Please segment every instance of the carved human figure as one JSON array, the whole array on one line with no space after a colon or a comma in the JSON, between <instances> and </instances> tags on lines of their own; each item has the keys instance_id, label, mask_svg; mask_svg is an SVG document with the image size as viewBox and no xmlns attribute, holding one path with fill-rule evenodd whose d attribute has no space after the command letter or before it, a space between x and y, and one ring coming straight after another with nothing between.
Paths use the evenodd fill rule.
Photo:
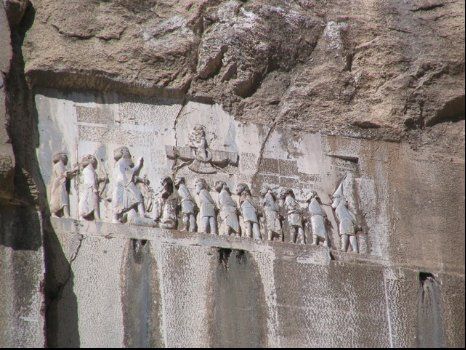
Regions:
<instances>
[{"instance_id":1,"label":"carved human figure","mask_svg":"<svg viewBox=\"0 0 466 350\"><path fill-rule=\"evenodd\" d=\"M283 232L279 213L280 209L276 199L276 197L272 190L266 185L261 191L261 204L263 209L265 222L265 228L268 241L276 240L283 241Z\"/></svg>"},{"instance_id":2,"label":"carved human figure","mask_svg":"<svg viewBox=\"0 0 466 350\"><path fill-rule=\"evenodd\" d=\"M178 192L179 203L181 211L182 221L184 226L183 230L191 232L196 232L196 205L194 200L190 193L190 192L185 183L185 177L180 177L175 180L175 186Z\"/></svg>"},{"instance_id":3,"label":"carved human figure","mask_svg":"<svg viewBox=\"0 0 466 350\"><path fill-rule=\"evenodd\" d=\"M312 245L318 245L321 241L325 247L329 247L328 241L328 237L326 225L327 216L324 210L323 210L321 201L316 191L311 191L311 192L307 200L308 205L308 209L310 220L310 228L312 235Z\"/></svg>"},{"instance_id":4,"label":"carved human figure","mask_svg":"<svg viewBox=\"0 0 466 350\"><path fill-rule=\"evenodd\" d=\"M99 203L100 201L99 184L108 180L107 177L99 177L96 172L98 164L96 157L92 155L85 155L80 162L80 167L82 168L81 175L81 181L79 193L79 217L85 219L93 219L100 220L100 208Z\"/></svg>"},{"instance_id":5,"label":"carved human figure","mask_svg":"<svg viewBox=\"0 0 466 350\"><path fill-rule=\"evenodd\" d=\"M283 204L285 211L290 232L290 243L298 243L305 244L305 239L303 227L303 220L301 207L295 197L293 190L289 189L282 192L283 200Z\"/></svg>"},{"instance_id":6,"label":"carved human figure","mask_svg":"<svg viewBox=\"0 0 466 350\"><path fill-rule=\"evenodd\" d=\"M116 162L114 167L113 176L114 186L112 198L114 222L122 222L127 219L129 223L144 224L143 220L138 220L145 218L146 214L143 197L140 190L136 185L139 179L137 175L143 165L143 157L140 158L135 166L128 148L123 146L118 148L114 152L114 158Z\"/></svg>"},{"instance_id":7,"label":"carved human figure","mask_svg":"<svg viewBox=\"0 0 466 350\"><path fill-rule=\"evenodd\" d=\"M256 241L261 239L259 222L256 209L253 202L250 190L247 184L239 183L236 188L236 192L240 197L239 201L240 205L241 215L246 225L246 232L245 236L250 238L253 237Z\"/></svg>"},{"instance_id":8,"label":"carved human figure","mask_svg":"<svg viewBox=\"0 0 466 350\"><path fill-rule=\"evenodd\" d=\"M67 170L68 158L65 152L60 152L55 154L54 153L52 160L54 165L52 171L50 189L50 210L53 215L58 217L62 216L66 217L70 217L69 192L67 182L78 173L78 167L70 171Z\"/></svg>"},{"instance_id":9,"label":"carved human figure","mask_svg":"<svg viewBox=\"0 0 466 350\"><path fill-rule=\"evenodd\" d=\"M359 252L358 243L356 235L358 228L356 217L351 211L348 207L348 203L345 197L342 193L343 192L338 190L333 196L332 206L335 210L335 214L339 225L339 234L341 237L341 250L347 252L350 243L353 252L357 253Z\"/></svg>"},{"instance_id":10,"label":"carved human figure","mask_svg":"<svg viewBox=\"0 0 466 350\"><path fill-rule=\"evenodd\" d=\"M194 150L195 159L202 162L209 162L212 157L210 152L208 149L204 126L200 125L195 125L193 129L189 135L189 139L192 147L196 150Z\"/></svg>"},{"instance_id":11,"label":"carved human figure","mask_svg":"<svg viewBox=\"0 0 466 350\"><path fill-rule=\"evenodd\" d=\"M219 203L220 215L222 222L222 226L221 235L229 235L234 234L238 237L240 237L240 227L238 217L238 210L236 202L232 199L230 190L226 183L222 181L217 181L215 185L215 189L219 194L218 201Z\"/></svg>"},{"instance_id":12,"label":"carved human figure","mask_svg":"<svg viewBox=\"0 0 466 350\"><path fill-rule=\"evenodd\" d=\"M175 229L177 226L177 215L178 199L176 194L174 191L174 185L172 179L169 177L165 177L161 183L162 189L158 196L156 204L155 217L155 221L158 222L161 228L170 229Z\"/></svg>"},{"instance_id":13,"label":"carved human figure","mask_svg":"<svg viewBox=\"0 0 466 350\"><path fill-rule=\"evenodd\" d=\"M199 232L206 233L217 234L216 209L214 201L209 193L207 184L205 180L201 178L197 178L195 182L195 187L199 200L199 205L200 213L199 211L200 221Z\"/></svg>"}]
</instances>

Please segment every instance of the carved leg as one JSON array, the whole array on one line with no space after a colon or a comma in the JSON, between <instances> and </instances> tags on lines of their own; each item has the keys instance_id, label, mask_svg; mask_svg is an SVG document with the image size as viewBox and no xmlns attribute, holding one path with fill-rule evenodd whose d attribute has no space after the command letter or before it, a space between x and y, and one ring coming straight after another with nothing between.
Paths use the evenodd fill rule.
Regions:
<instances>
[{"instance_id":1,"label":"carved leg","mask_svg":"<svg viewBox=\"0 0 466 350\"><path fill-rule=\"evenodd\" d=\"M273 232L272 230L268 230L267 233L267 237L268 241L272 241L273 239Z\"/></svg>"},{"instance_id":2,"label":"carved leg","mask_svg":"<svg viewBox=\"0 0 466 350\"><path fill-rule=\"evenodd\" d=\"M290 231L290 243L295 243L296 241L296 228L292 226L290 228L291 233Z\"/></svg>"},{"instance_id":3,"label":"carved leg","mask_svg":"<svg viewBox=\"0 0 466 350\"><path fill-rule=\"evenodd\" d=\"M207 233L207 228L209 224L209 217L202 217L201 220L201 226L199 228L199 232L202 233Z\"/></svg>"},{"instance_id":4,"label":"carved leg","mask_svg":"<svg viewBox=\"0 0 466 350\"><path fill-rule=\"evenodd\" d=\"M342 235L341 238L341 250L344 252L346 252L348 248L349 240L348 236L346 235Z\"/></svg>"},{"instance_id":5,"label":"carved leg","mask_svg":"<svg viewBox=\"0 0 466 350\"><path fill-rule=\"evenodd\" d=\"M138 203L138 212L141 217L145 217L146 213L145 210L144 203L140 202L142 203Z\"/></svg>"},{"instance_id":6,"label":"carved leg","mask_svg":"<svg viewBox=\"0 0 466 350\"><path fill-rule=\"evenodd\" d=\"M300 244L306 244L305 238L304 231L302 227L298 227L298 235Z\"/></svg>"},{"instance_id":7,"label":"carved leg","mask_svg":"<svg viewBox=\"0 0 466 350\"><path fill-rule=\"evenodd\" d=\"M325 247L329 247L329 241L327 236L324 240L323 245Z\"/></svg>"},{"instance_id":8,"label":"carved leg","mask_svg":"<svg viewBox=\"0 0 466 350\"><path fill-rule=\"evenodd\" d=\"M113 223L120 223L119 216L118 214L114 214L113 219Z\"/></svg>"},{"instance_id":9,"label":"carved leg","mask_svg":"<svg viewBox=\"0 0 466 350\"><path fill-rule=\"evenodd\" d=\"M246 221L246 229L247 227L246 236L248 238L252 238L252 232L253 228L252 227L252 223L248 221L247 223Z\"/></svg>"},{"instance_id":10,"label":"carved leg","mask_svg":"<svg viewBox=\"0 0 466 350\"><path fill-rule=\"evenodd\" d=\"M64 205L63 208L63 215L65 218L69 218L70 216L70 209L68 205Z\"/></svg>"},{"instance_id":11,"label":"carved leg","mask_svg":"<svg viewBox=\"0 0 466 350\"><path fill-rule=\"evenodd\" d=\"M94 219L96 220L100 220L100 209L99 198L96 194L93 198L94 206Z\"/></svg>"},{"instance_id":12,"label":"carved leg","mask_svg":"<svg viewBox=\"0 0 466 350\"><path fill-rule=\"evenodd\" d=\"M350 236L349 238L353 253L359 253L357 237L354 235Z\"/></svg>"},{"instance_id":13,"label":"carved leg","mask_svg":"<svg viewBox=\"0 0 466 350\"><path fill-rule=\"evenodd\" d=\"M209 219L210 229L210 233L216 235L217 235L217 226L215 217L210 217Z\"/></svg>"},{"instance_id":14,"label":"carved leg","mask_svg":"<svg viewBox=\"0 0 466 350\"><path fill-rule=\"evenodd\" d=\"M193 214L189 214L189 232L196 232L196 222L195 215Z\"/></svg>"},{"instance_id":15,"label":"carved leg","mask_svg":"<svg viewBox=\"0 0 466 350\"><path fill-rule=\"evenodd\" d=\"M258 223L252 223L252 228L255 241L256 240L261 240L260 228Z\"/></svg>"},{"instance_id":16,"label":"carved leg","mask_svg":"<svg viewBox=\"0 0 466 350\"><path fill-rule=\"evenodd\" d=\"M316 246L318 245L319 237L317 235L313 234L312 236L312 240L311 245L316 245Z\"/></svg>"},{"instance_id":17,"label":"carved leg","mask_svg":"<svg viewBox=\"0 0 466 350\"><path fill-rule=\"evenodd\" d=\"M180 231L187 231L190 229L189 225L190 227L189 218L189 214L184 214L183 212L182 217L183 229Z\"/></svg>"}]
</instances>

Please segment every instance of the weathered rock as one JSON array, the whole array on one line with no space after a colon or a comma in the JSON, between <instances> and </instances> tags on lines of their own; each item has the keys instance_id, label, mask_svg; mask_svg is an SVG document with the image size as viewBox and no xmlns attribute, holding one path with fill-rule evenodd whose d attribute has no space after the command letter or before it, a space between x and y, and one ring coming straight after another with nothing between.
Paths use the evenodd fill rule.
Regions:
<instances>
[{"instance_id":1,"label":"weathered rock","mask_svg":"<svg viewBox=\"0 0 466 350\"><path fill-rule=\"evenodd\" d=\"M25 40L26 73L33 84L67 85L71 87L109 85L112 81L124 84L129 91L138 87L183 92L220 103L242 120L270 122L277 121L285 125L315 131L358 134L369 137L398 138L407 130L448 120L465 119L461 103L464 98L464 35L463 31L464 7L461 1L415 2L360 1L355 3L327 2L248 1L155 2L150 0L139 5L117 0L102 3L87 1L53 1L42 0L32 2L36 12L36 19ZM377 129L367 130L367 125L378 124Z\"/></svg>"},{"instance_id":2,"label":"weathered rock","mask_svg":"<svg viewBox=\"0 0 466 350\"><path fill-rule=\"evenodd\" d=\"M9 23L13 26L14 26L18 25L21 21L23 17L27 7L29 4L29 0L3 0L3 1L8 19Z\"/></svg>"},{"instance_id":3,"label":"weathered rock","mask_svg":"<svg viewBox=\"0 0 466 350\"><path fill-rule=\"evenodd\" d=\"M12 57L12 51L10 39L10 32L6 14L3 8L0 5L0 47L3 47L0 51L0 201L4 198L11 198L13 194L13 177L15 160L11 143L7 130L9 120L6 109L6 95L5 78L10 69L10 64Z\"/></svg>"}]
</instances>

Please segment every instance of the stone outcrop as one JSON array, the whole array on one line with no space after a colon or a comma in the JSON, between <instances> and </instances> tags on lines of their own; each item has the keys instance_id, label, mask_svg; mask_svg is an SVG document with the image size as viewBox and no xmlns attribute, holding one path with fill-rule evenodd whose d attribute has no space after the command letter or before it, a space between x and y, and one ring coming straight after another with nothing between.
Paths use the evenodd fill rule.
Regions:
<instances>
[{"instance_id":1,"label":"stone outcrop","mask_svg":"<svg viewBox=\"0 0 466 350\"><path fill-rule=\"evenodd\" d=\"M38 82L56 85L105 87L112 83L123 83L130 90L144 89L186 94L220 103L237 117L247 121L275 122L310 131L321 131L388 138L399 138L410 130L464 118L464 26L464 3L460 0L391 2L373 0L351 2L277 1L146 1L136 4L129 1L56 1L34 0L35 20L24 41L25 72L34 85Z\"/></svg>"},{"instance_id":2,"label":"stone outcrop","mask_svg":"<svg viewBox=\"0 0 466 350\"><path fill-rule=\"evenodd\" d=\"M0 306L0 346L364 346L369 347L464 346L464 156L464 2L460 0L371 1L168 0L3 0L0 4ZM71 219L51 218L49 184L52 152L68 151L73 162L98 147L110 159L113 145L126 141L148 159L158 160L145 165L152 181L164 172L169 158L185 177L193 195L191 171L215 172L221 161L196 164L199 155L179 156L190 147L187 131L207 117L210 129L229 127L223 139L211 137L207 149L227 159L223 181L249 182L254 197L262 183L295 186L316 185L315 175L322 176L324 185L315 189L330 195L340 174L362 170L357 182L360 210L357 216L367 234L361 255L337 251L338 225L334 219L330 248L274 242L251 242L233 237L221 237L112 223L108 220L86 221L73 214ZM299 160L309 169L327 164L318 174L300 172ZM70 203L77 214L79 188L76 184ZM142 138L136 130L154 133ZM245 144L235 147L237 136ZM255 134L243 131L256 128Z\"/></svg>"}]
</instances>

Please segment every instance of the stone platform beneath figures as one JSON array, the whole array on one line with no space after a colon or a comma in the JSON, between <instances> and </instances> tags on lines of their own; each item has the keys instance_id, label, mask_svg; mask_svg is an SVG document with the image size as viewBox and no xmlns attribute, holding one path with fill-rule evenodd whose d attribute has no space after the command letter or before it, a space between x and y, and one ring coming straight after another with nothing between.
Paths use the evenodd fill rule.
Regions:
<instances>
[{"instance_id":1,"label":"stone platform beneath figures","mask_svg":"<svg viewBox=\"0 0 466 350\"><path fill-rule=\"evenodd\" d=\"M256 242L252 240L102 222L87 222L70 219L52 218L48 233L54 245L47 266L47 273L58 280L60 286L59 297L53 301L49 310L55 311L57 342L71 346L132 347L198 347L205 346L278 347L343 347L360 346L371 347L414 346L416 342L415 328L419 287L419 270L390 265L367 255L338 252L327 248L278 242ZM439 273L435 276L444 284L441 299L446 313L454 309L462 302L445 294L464 286L464 277L455 274ZM333 335L320 337L313 334Z\"/></svg>"}]
</instances>

